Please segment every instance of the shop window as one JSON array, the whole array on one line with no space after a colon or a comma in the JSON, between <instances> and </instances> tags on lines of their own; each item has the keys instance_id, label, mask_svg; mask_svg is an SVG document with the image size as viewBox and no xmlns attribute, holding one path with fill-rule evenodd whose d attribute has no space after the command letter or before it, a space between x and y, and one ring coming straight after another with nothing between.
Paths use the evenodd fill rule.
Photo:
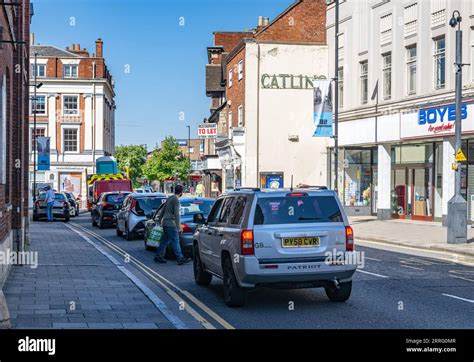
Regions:
<instances>
[{"instance_id":1,"label":"shop window","mask_svg":"<svg viewBox=\"0 0 474 362\"><path fill-rule=\"evenodd\" d=\"M391 153L392 163L399 164L422 163L433 163L433 144L428 144L398 146L392 147Z\"/></svg>"},{"instance_id":2,"label":"shop window","mask_svg":"<svg viewBox=\"0 0 474 362\"><path fill-rule=\"evenodd\" d=\"M345 150L344 169L344 206L370 206L372 196L371 183L372 176L371 163L371 150Z\"/></svg>"}]
</instances>

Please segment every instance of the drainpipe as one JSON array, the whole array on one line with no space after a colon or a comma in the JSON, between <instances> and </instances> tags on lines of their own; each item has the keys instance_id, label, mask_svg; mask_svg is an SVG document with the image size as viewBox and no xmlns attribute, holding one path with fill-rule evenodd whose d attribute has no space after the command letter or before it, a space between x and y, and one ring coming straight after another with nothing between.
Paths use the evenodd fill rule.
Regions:
<instances>
[{"instance_id":1,"label":"drainpipe","mask_svg":"<svg viewBox=\"0 0 474 362\"><path fill-rule=\"evenodd\" d=\"M257 72L258 73L257 80L257 123L257 135L256 139L257 143L256 156L256 187L259 187L260 182L259 171L259 154L260 144L259 146L260 138L259 132L260 126L260 68L261 52L260 45L261 44L257 43L258 51L257 60L258 58L257 65L258 65Z\"/></svg>"}]
</instances>

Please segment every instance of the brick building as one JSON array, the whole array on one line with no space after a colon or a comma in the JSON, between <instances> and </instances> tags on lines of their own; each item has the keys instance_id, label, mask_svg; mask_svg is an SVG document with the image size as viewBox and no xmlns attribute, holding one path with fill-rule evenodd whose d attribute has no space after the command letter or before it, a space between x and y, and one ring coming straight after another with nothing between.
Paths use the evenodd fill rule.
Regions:
<instances>
[{"instance_id":1,"label":"brick building","mask_svg":"<svg viewBox=\"0 0 474 362\"><path fill-rule=\"evenodd\" d=\"M227 73L226 60L229 53L242 39L253 36L253 32L214 32L214 42L213 46L207 48L208 60L206 67L206 94L210 99L210 115L204 122L217 123L217 139L206 139L204 143L203 168L203 180L207 196L215 197L221 193L223 189L222 180L222 165L215 149L232 147L229 143L229 131L227 111L226 92Z\"/></svg>"},{"instance_id":2,"label":"brick building","mask_svg":"<svg viewBox=\"0 0 474 362\"><path fill-rule=\"evenodd\" d=\"M0 24L4 42L1 46L0 53L0 102L1 106L0 119L0 253L5 253L9 250L15 251L23 250L28 238L28 168L23 166L28 164L28 124L23 121L28 117L29 33L31 17L29 1L21 0L13 4L8 5L6 1L0 8ZM11 267L8 263L0 263L0 326L3 321L2 312L3 294L1 290ZM24 42L23 44L6 43L11 41Z\"/></svg>"},{"instance_id":3,"label":"brick building","mask_svg":"<svg viewBox=\"0 0 474 362\"><path fill-rule=\"evenodd\" d=\"M328 138L314 138L313 109L314 80L328 78L328 49L326 43L326 2L322 0L297 0L270 22L268 18L260 17L256 29L239 40L226 56L225 109L228 128L227 139L216 143L216 151L222 164L224 183L224 190L241 186L278 187L289 187L292 175L296 184L301 183L319 185L326 185Z\"/></svg>"},{"instance_id":4,"label":"brick building","mask_svg":"<svg viewBox=\"0 0 474 362\"><path fill-rule=\"evenodd\" d=\"M42 85L37 90L36 106L33 100L30 104L30 114L31 152L34 145L34 112L36 112L36 136L51 137L51 164L50 171L37 171L36 178L38 188L48 183L56 190L73 192L85 205L87 193L87 175L95 173L95 160L100 157L114 155L115 121L115 99L114 82L105 62L103 50L103 40L97 39L95 43L95 52L90 52L79 44L75 44L63 50L54 46L35 44L33 36L30 52L31 78L32 83L36 71L37 83ZM29 160L33 163L33 152ZM34 166L30 163L30 174ZM33 93L33 85L29 90Z\"/></svg>"}]
</instances>

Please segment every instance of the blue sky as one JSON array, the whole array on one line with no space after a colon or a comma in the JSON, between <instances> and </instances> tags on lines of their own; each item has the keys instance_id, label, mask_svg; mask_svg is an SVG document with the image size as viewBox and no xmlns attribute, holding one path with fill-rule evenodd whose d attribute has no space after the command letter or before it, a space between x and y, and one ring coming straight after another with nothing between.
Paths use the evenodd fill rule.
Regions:
<instances>
[{"instance_id":1,"label":"blue sky","mask_svg":"<svg viewBox=\"0 0 474 362\"><path fill-rule=\"evenodd\" d=\"M209 99L205 95L205 65L207 61L206 47L214 45L212 31L239 31L256 27L259 15L273 18L291 4L292 0L83 0L35 0L34 4L35 14L31 25L37 43L65 48L73 43L80 44L91 52L95 52L95 40L100 37L104 42L104 56L116 83L116 144L147 144L150 150L168 134L178 138L187 138L187 124L192 126L191 137L196 136L198 124L209 115ZM180 17L184 17L184 26L180 26ZM184 111L184 121L179 118ZM128 65L130 72L125 71Z\"/></svg>"}]
</instances>

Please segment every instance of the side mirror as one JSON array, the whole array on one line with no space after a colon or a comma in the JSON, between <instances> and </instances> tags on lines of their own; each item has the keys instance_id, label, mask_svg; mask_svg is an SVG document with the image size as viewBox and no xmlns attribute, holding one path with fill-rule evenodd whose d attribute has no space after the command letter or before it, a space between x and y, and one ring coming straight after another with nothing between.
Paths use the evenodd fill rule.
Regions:
<instances>
[{"instance_id":1,"label":"side mirror","mask_svg":"<svg viewBox=\"0 0 474 362\"><path fill-rule=\"evenodd\" d=\"M193 223L200 224L205 224L206 221L203 214L202 213L198 213L193 215Z\"/></svg>"}]
</instances>

